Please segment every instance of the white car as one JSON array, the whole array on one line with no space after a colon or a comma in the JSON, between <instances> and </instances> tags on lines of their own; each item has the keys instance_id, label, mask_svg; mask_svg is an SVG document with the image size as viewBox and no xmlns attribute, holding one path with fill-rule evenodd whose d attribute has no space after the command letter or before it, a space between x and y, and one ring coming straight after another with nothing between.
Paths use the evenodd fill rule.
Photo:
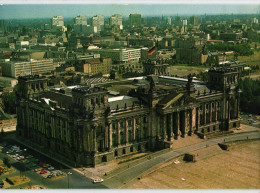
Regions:
<instances>
[{"instance_id":1,"label":"white car","mask_svg":"<svg viewBox=\"0 0 260 193\"><path fill-rule=\"evenodd\" d=\"M94 178L92 179L93 183L100 183L104 181L102 178Z\"/></svg>"},{"instance_id":2,"label":"white car","mask_svg":"<svg viewBox=\"0 0 260 193\"><path fill-rule=\"evenodd\" d=\"M52 165L51 167L48 168L49 171L51 171L55 169Z\"/></svg>"}]
</instances>

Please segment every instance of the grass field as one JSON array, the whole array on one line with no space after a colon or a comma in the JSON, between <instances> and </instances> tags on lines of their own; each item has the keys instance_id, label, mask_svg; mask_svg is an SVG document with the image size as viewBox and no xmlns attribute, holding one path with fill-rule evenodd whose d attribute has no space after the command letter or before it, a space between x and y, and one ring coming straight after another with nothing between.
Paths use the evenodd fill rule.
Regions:
<instances>
[{"instance_id":1,"label":"grass field","mask_svg":"<svg viewBox=\"0 0 260 193\"><path fill-rule=\"evenodd\" d=\"M259 180L260 174L260 140L254 141L240 142L232 145L230 151L222 151L217 145L194 152L199 157L198 161L194 163L186 163L179 158L180 163L175 165L173 161L166 164L152 173L147 175L137 182L129 187L131 189L260 189L260 184Z\"/></svg>"},{"instance_id":2,"label":"grass field","mask_svg":"<svg viewBox=\"0 0 260 193\"><path fill-rule=\"evenodd\" d=\"M168 67L169 76L170 75L177 75L179 77L184 77L190 74L194 74L192 73L199 74L201 72L205 72L209 67L200 66L198 67L184 66L180 66L176 65L178 66L172 66Z\"/></svg>"}]
</instances>

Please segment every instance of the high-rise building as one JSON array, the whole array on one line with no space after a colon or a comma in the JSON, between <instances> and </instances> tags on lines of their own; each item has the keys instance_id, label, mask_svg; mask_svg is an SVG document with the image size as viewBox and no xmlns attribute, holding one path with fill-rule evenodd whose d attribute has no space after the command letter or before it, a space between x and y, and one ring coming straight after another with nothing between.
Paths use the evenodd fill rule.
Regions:
<instances>
[{"instance_id":1,"label":"high-rise building","mask_svg":"<svg viewBox=\"0 0 260 193\"><path fill-rule=\"evenodd\" d=\"M78 16L73 19L74 23L73 28L75 32L80 32L80 33L84 31L85 31L85 30L87 27L87 17L85 16L79 15L81 16Z\"/></svg>"},{"instance_id":2,"label":"high-rise building","mask_svg":"<svg viewBox=\"0 0 260 193\"><path fill-rule=\"evenodd\" d=\"M134 27L142 25L141 24L141 14L130 14L129 17L129 21L130 27Z\"/></svg>"},{"instance_id":3,"label":"high-rise building","mask_svg":"<svg viewBox=\"0 0 260 193\"><path fill-rule=\"evenodd\" d=\"M187 26L187 20L182 20L182 24L183 26Z\"/></svg>"},{"instance_id":4,"label":"high-rise building","mask_svg":"<svg viewBox=\"0 0 260 193\"><path fill-rule=\"evenodd\" d=\"M64 25L63 16L56 16L51 19L51 24L53 28L54 26L54 28L58 26L59 26L63 27Z\"/></svg>"},{"instance_id":5,"label":"high-rise building","mask_svg":"<svg viewBox=\"0 0 260 193\"><path fill-rule=\"evenodd\" d=\"M251 22L252 20L252 23L258 24L258 19L256 18L252 18Z\"/></svg>"},{"instance_id":6,"label":"high-rise building","mask_svg":"<svg viewBox=\"0 0 260 193\"><path fill-rule=\"evenodd\" d=\"M171 23L171 18L169 16L167 19L167 24L171 25L172 21Z\"/></svg>"},{"instance_id":7,"label":"high-rise building","mask_svg":"<svg viewBox=\"0 0 260 193\"><path fill-rule=\"evenodd\" d=\"M191 16L190 19L190 24L193 25L198 25L198 17L194 16Z\"/></svg>"},{"instance_id":8,"label":"high-rise building","mask_svg":"<svg viewBox=\"0 0 260 193\"><path fill-rule=\"evenodd\" d=\"M181 26L181 17L177 16L175 19L175 25L179 26L180 24Z\"/></svg>"},{"instance_id":9,"label":"high-rise building","mask_svg":"<svg viewBox=\"0 0 260 193\"><path fill-rule=\"evenodd\" d=\"M0 20L0 31L1 31L5 32L6 30L6 24L5 20Z\"/></svg>"},{"instance_id":10,"label":"high-rise building","mask_svg":"<svg viewBox=\"0 0 260 193\"><path fill-rule=\"evenodd\" d=\"M122 15L118 14L116 14L114 15L109 18L109 25L114 26L112 25L120 26L120 29L123 29L122 20Z\"/></svg>"},{"instance_id":11,"label":"high-rise building","mask_svg":"<svg viewBox=\"0 0 260 193\"><path fill-rule=\"evenodd\" d=\"M87 25L87 17L82 15L80 15L74 18L74 24L79 25Z\"/></svg>"},{"instance_id":12,"label":"high-rise building","mask_svg":"<svg viewBox=\"0 0 260 193\"><path fill-rule=\"evenodd\" d=\"M104 24L104 16L102 15L95 15L97 16L93 16L90 20L91 26L96 27L97 27L97 31L99 32L102 31Z\"/></svg>"}]
</instances>

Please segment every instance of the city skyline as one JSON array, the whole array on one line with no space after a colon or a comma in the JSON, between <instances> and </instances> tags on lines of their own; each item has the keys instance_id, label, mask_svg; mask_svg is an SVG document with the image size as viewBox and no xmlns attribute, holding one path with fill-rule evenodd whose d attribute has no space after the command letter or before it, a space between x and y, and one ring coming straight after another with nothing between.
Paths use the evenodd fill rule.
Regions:
<instances>
[{"instance_id":1,"label":"city skyline","mask_svg":"<svg viewBox=\"0 0 260 193\"><path fill-rule=\"evenodd\" d=\"M149 5L145 4L80 4L82 5L76 4L73 5L69 4L18 4L14 5L8 4L10 5L0 5L0 17L3 19L18 19L49 18L58 15L60 15L66 18L76 17L78 15L86 15L88 18L97 14L101 14L106 17L110 16L114 14L120 14L124 17L128 16L132 13L138 13L144 16L176 16L201 15L208 14L206 15L229 14L255 14L259 13L259 5L257 4L201 4L153 4ZM150 10L154 10L152 15Z\"/></svg>"}]
</instances>

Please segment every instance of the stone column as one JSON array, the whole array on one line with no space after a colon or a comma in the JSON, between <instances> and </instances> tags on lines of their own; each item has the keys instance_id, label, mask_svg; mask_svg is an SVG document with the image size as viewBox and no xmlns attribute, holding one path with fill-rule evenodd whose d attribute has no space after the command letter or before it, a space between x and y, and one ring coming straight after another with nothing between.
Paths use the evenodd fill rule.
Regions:
<instances>
[{"instance_id":1,"label":"stone column","mask_svg":"<svg viewBox=\"0 0 260 193\"><path fill-rule=\"evenodd\" d=\"M228 107L227 116L228 122L230 119L230 99L226 102L228 102Z\"/></svg>"},{"instance_id":2,"label":"stone column","mask_svg":"<svg viewBox=\"0 0 260 193\"><path fill-rule=\"evenodd\" d=\"M206 123L206 103L204 103L203 106L203 125L207 124Z\"/></svg>"},{"instance_id":3,"label":"stone column","mask_svg":"<svg viewBox=\"0 0 260 193\"><path fill-rule=\"evenodd\" d=\"M120 143L120 124L118 120L117 121L117 145L121 144Z\"/></svg>"},{"instance_id":4,"label":"stone column","mask_svg":"<svg viewBox=\"0 0 260 193\"><path fill-rule=\"evenodd\" d=\"M236 118L240 117L239 116L239 96L237 96L237 102L236 106L237 104L237 108L236 111L237 109L236 114Z\"/></svg>"},{"instance_id":5,"label":"stone column","mask_svg":"<svg viewBox=\"0 0 260 193\"><path fill-rule=\"evenodd\" d=\"M209 123L213 122L212 121L212 102L210 102L209 107Z\"/></svg>"},{"instance_id":6,"label":"stone column","mask_svg":"<svg viewBox=\"0 0 260 193\"><path fill-rule=\"evenodd\" d=\"M217 120L217 114L218 114L217 110L217 106L218 102L215 102L215 123Z\"/></svg>"},{"instance_id":7,"label":"stone column","mask_svg":"<svg viewBox=\"0 0 260 193\"><path fill-rule=\"evenodd\" d=\"M200 112L201 114L200 109L199 107L197 110L197 129L196 127L197 131L200 125Z\"/></svg>"},{"instance_id":8,"label":"stone column","mask_svg":"<svg viewBox=\"0 0 260 193\"><path fill-rule=\"evenodd\" d=\"M108 148L110 149L112 146L112 123L109 123L108 125L109 129L108 133L109 131L109 135L108 138L109 136L108 144L109 142Z\"/></svg>"},{"instance_id":9,"label":"stone column","mask_svg":"<svg viewBox=\"0 0 260 193\"><path fill-rule=\"evenodd\" d=\"M166 139L166 132L167 124L166 115L164 115L163 120L163 132L164 134L163 138Z\"/></svg>"},{"instance_id":10,"label":"stone column","mask_svg":"<svg viewBox=\"0 0 260 193\"><path fill-rule=\"evenodd\" d=\"M97 152L97 147L96 134L96 125L93 125L93 143L94 151Z\"/></svg>"},{"instance_id":11,"label":"stone column","mask_svg":"<svg viewBox=\"0 0 260 193\"><path fill-rule=\"evenodd\" d=\"M168 141L172 141L172 137L173 125L173 116L171 112L169 115L168 113L169 121L168 136Z\"/></svg>"},{"instance_id":12,"label":"stone column","mask_svg":"<svg viewBox=\"0 0 260 193\"><path fill-rule=\"evenodd\" d=\"M143 131L143 121L142 116L139 117L140 123L140 127L139 132L140 140L143 139L142 133Z\"/></svg>"},{"instance_id":13,"label":"stone column","mask_svg":"<svg viewBox=\"0 0 260 193\"><path fill-rule=\"evenodd\" d=\"M179 121L179 112L175 112L174 115L175 115L174 118L175 122L174 120L174 139L178 139L179 133L179 124L180 126Z\"/></svg>"},{"instance_id":14,"label":"stone column","mask_svg":"<svg viewBox=\"0 0 260 193\"><path fill-rule=\"evenodd\" d=\"M125 123L125 142L127 145L128 141L128 122L126 118Z\"/></svg>"},{"instance_id":15,"label":"stone column","mask_svg":"<svg viewBox=\"0 0 260 193\"><path fill-rule=\"evenodd\" d=\"M137 119L133 118L133 141L135 141L136 137L135 138L136 126L136 120Z\"/></svg>"},{"instance_id":16,"label":"stone column","mask_svg":"<svg viewBox=\"0 0 260 193\"><path fill-rule=\"evenodd\" d=\"M184 127L182 128L181 129L181 136L184 137L185 137L186 133L186 119L187 115L186 117L186 111L184 111L183 116L181 119L182 122L183 120L182 126Z\"/></svg>"},{"instance_id":17,"label":"stone column","mask_svg":"<svg viewBox=\"0 0 260 193\"><path fill-rule=\"evenodd\" d=\"M194 131L194 129L196 126L196 108L194 108L190 110L190 133L188 134L192 135Z\"/></svg>"}]
</instances>

